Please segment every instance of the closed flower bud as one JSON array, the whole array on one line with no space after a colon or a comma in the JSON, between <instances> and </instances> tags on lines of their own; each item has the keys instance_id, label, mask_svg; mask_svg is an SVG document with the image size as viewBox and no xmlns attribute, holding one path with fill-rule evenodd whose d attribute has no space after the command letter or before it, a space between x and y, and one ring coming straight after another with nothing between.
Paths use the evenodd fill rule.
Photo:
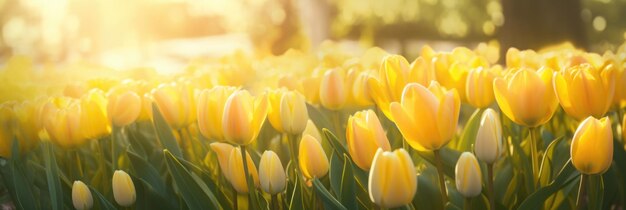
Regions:
<instances>
[{"instance_id":1,"label":"closed flower bud","mask_svg":"<svg viewBox=\"0 0 626 210\"><path fill-rule=\"evenodd\" d=\"M93 200L92 195L89 188L81 181L74 181L72 188L72 199L74 207L78 210L82 210L91 209L93 205Z\"/></svg>"},{"instance_id":2,"label":"closed flower bud","mask_svg":"<svg viewBox=\"0 0 626 210\"><path fill-rule=\"evenodd\" d=\"M90 91L80 99L80 107L81 105L80 114L81 131L84 137L88 139L96 139L104 136L110 134L111 130L110 122L107 117L107 100L105 96L104 92L98 89L93 89Z\"/></svg>"},{"instance_id":3,"label":"closed flower bud","mask_svg":"<svg viewBox=\"0 0 626 210\"><path fill-rule=\"evenodd\" d=\"M272 195L274 195L283 191L284 191L286 184L286 176L285 171L279 158L275 152L269 150L264 152L261 158L259 166L259 177L261 188L264 191Z\"/></svg>"},{"instance_id":4,"label":"closed flower bud","mask_svg":"<svg viewBox=\"0 0 626 210\"><path fill-rule=\"evenodd\" d=\"M356 113L348 119L346 135L348 150L352 159L357 166L365 171L369 170L376 152L380 147L384 151L389 151L391 147L385 133L375 112L371 110L364 111L361 111Z\"/></svg>"},{"instance_id":5,"label":"closed flower bud","mask_svg":"<svg viewBox=\"0 0 626 210\"><path fill-rule=\"evenodd\" d=\"M319 95L320 93L320 101L323 106L328 109L335 110L341 109L345 104L348 98L346 92L346 90L344 78L340 69L329 69L324 75L321 81Z\"/></svg>"},{"instance_id":6,"label":"closed flower bud","mask_svg":"<svg viewBox=\"0 0 626 210\"><path fill-rule=\"evenodd\" d=\"M235 87L217 86L213 88L202 90L198 97L197 113L198 125L201 134L206 138L224 142L225 139L222 127L222 119L226 102L229 96L238 89Z\"/></svg>"},{"instance_id":7,"label":"closed flower bud","mask_svg":"<svg viewBox=\"0 0 626 210\"><path fill-rule=\"evenodd\" d=\"M316 139L320 140L321 138L322 140L321 132L320 134L319 130L313 121L309 119L307 122L307 125L305 129L302 134L302 136L306 135L310 135Z\"/></svg>"},{"instance_id":8,"label":"closed flower bud","mask_svg":"<svg viewBox=\"0 0 626 210\"><path fill-rule=\"evenodd\" d=\"M570 151L573 164L577 170L584 174L601 174L608 170L611 165L613 154L613 136L610 119L607 116L599 120L593 117L588 117L580 124L576 131L572 140Z\"/></svg>"},{"instance_id":9,"label":"closed flower bud","mask_svg":"<svg viewBox=\"0 0 626 210\"><path fill-rule=\"evenodd\" d=\"M109 119L115 126L122 127L126 126L135 121L138 117L141 111L142 107L142 99L135 93L130 91L118 95L114 94L109 94L107 108Z\"/></svg>"},{"instance_id":10,"label":"closed flower bud","mask_svg":"<svg viewBox=\"0 0 626 210\"><path fill-rule=\"evenodd\" d=\"M496 161L501 154L503 150L502 135L502 130L500 121L497 113L492 109L488 108L482 114L475 142L474 151L478 159L485 162L485 163L492 164Z\"/></svg>"},{"instance_id":11,"label":"closed flower bud","mask_svg":"<svg viewBox=\"0 0 626 210\"><path fill-rule=\"evenodd\" d=\"M482 178L480 166L479 166L478 162L472 153L468 152L463 152L458 160L456 164L455 171L455 180L457 190L465 197L468 198L474 197L480 194L482 189L482 185L481 178Z\"/></svg>"},{"instance_id":12,"label":"closed flower bud","mask_svg":"<svg viewBox=\"0 0 626 210\"><path fill-rule=\"evenodd\" d=\"M279 88L281 89L276 89L269 91L268 91L267 95L269 104L268 108L267 119L275 130L282 133L285 131L282 127L281 116L281 109L280 111L282 97L285 93L287 90L283 88Z\"/></svg>"},{"instance_id":13,"label":"closed flower bud","mask_svg":"<svg viewBox=\"0 0 626 210\"><path fill-rule=\"evenodd\" d=\"M263 95L256 97L251 96L249 92L245 90L238 90L231 94L228 98L225 105L222 121L222 129L226 140L239 145L247 145L254 141L260 131L262 125L266 118L268 107L267 97Z\"/></svg>"},{"instance_id":14,"label":"closed flower bud","mask_svg":"<svg viewBox=\"0 0 626 210\"><path fill-rule=\"evenodd\" d=\"M477 108L483 108L487 107L494 102L495 98L493 91L493 81L496 77L496 73L494 71L480 67L470 70L467 77L466 90L466 97L469 104Z\"/></svg>"},{"instance_id":15,"label":"closed flower bud","mask_svg":"<svg viewBox=\"0 0 626 210\"><path fill-rule=\"evenodd\" d=\"M543 68L536 71L529 69L524 69L514 70L510 72L503 78L496 78L493 83L494 87L494 93L497 102L503 113L513 121L518 124L529 127L536 127L545 123L550 119L556 110L558 102L554 92L552 80L553 71L548 68Z\"/></svg>"},{"instance_id":16,"label":"closed flower bud","mask_svg":"<svg viewBox=\"0 0 626 210\"><path fill-rule=\"evenodd\" d=\"M579 120L582 120L589 116L593 116L597 118L604 116L608 110L612 103L613 96L615 89L615 72L613 66L609 65L602 69L597 69L589 64L585 63L580 65L571 67L559 72L555 73L554 78L554 85L558 99L565 112L569 115Z\"/></svg>"},{"instance_id":17,"label":"closed flower bud","mask_svg":"<svg viewBox=\"0 0 626 210\"><path fill-rule=\"evenodd\" d=\"M229 180L230 176L228 175L229 171L229 163L230 155L231 151L235 148L231 145L226 143L222 143L216 142L217 143L212 143L210 144L210 148L215 152L218 159L218 163L221 171L226 179Z\"/></svg>"},{"instance_id":18,"label":"closed flower bud","mask_svg":"<svg viewBox=\"0 0 626 210\"><path fill-rule=\"evenodd\" d=\"M196 118L195 110L196 106L194 99L193 91L188 84L180 83L174 83L170 84L162 84L151 92L154 100L167 123L169 124L172 129L180 129L192 123Z\"/></svg>"},{"instance_id":19,"label":"closed flower bud","mask_svg":"<svg viewBox=\"0 0 626 210\"><path fill-rule=\"evenodd\" d=\"M409 84L405 87L402 98L400 103L394 101L391 105L391 113L400 131L410 146L417 150L424 151L430 151L439 149L449 142L455 134L458 121L461 101L455 89L448 90L440 86L436 81L432 81L428 88L416 83Z\"/></svg>"},{"instance_id":20,"label":"closed flower bud","mask_svg":"<svg viewBox=\"0 0 626 210\"><path fill-rule=\"evenodd\" d=\"M81 108L77 101L73 100L67 104L57 104L68 107L57 107L54 102L50 102L45 105L45 114L42 113L42 117L44 122L44 127L53 143L67 149L71 149L83 144L87 139L81 131L83 125L81 123Z\"/></svg>"},{"instance_id":21,"label":"closed flower bud","mask_svg":"<svg viewBox=\"0 0 626 210\"><path fill-rule=\"evenodd\" d=\"M365 72L351 71L352 80L351 91L351 96L353 105L359 107L368 106L374 104L372 99L370 93L368 86L368 81L371 76L369 72Z\"/></svg>"},{"instance_id":22,"label":"closed flower bud","mask_svg":"<svg viewBox=\"0 0 626 210\"><path fill-rule=\"evenodd\" d=\"M372 166L369 172L368 188L370 199L377 205L384 208L393 208L402 206L411 202L416 193L417 187L417 176L414 164L408 153L403 149L398 149L392 152L382 151L384 150L379 148L376 153L373 160Z\"/></svg>"},{"instance_id":23,"label":"closed flower bud","mask_svg":"<svg viewBox=\"0 0 626 210\"><path fill-rule=\"evenodd\" d=\"M115 201L120 205L125 207L129 207L135 203L136 197L135 187L133 182L130 176L125 172L121 170L116 170L113 175L112 184L113 193Z\"/></svg>"},{"instance_id":24,"label":"closed flower bud","mask_svg":"<svg viewBox=\"0 0 626 210\"><path fill-rule=\"evenodd\" d=\"M284 132L295 135L301 134L305 129L309 118L308 114L305 100L304 96L297 92L289 91L284 94L281 98L280 113L282 126L281 126Z\"/></svg>"},{"instance_id":25,"label":"closed flower bud","mask_svg":"<svg viewBox=\"0 0 626 210\"><path fill-rule=\"evenodd\" d=\"M313 137L309 135L304 135L301 140L299 147L299 163L300 169L302 173L307 179L320 178L324 176L328 173L329 167L329 163L325 153L319 141Z\"/></svg>"},{"instance_id":26,"label":"closed flower bud","mask_svg":"<svg viewBox=\"0 0 626 210\"><path fill-rule=\"evenodd\" d=\"M232 149L230 154L229 161L228 174L230 177L229 179L233 187L238 193L243 194L248 193L249 191L247 184L242 158L241 153L241 149L238 147ZM249 174L252 178L255 187L259 187L259 179L257 169L249 154L246 150L246 156L248 171Z\"/></svg>"}]
</instances>

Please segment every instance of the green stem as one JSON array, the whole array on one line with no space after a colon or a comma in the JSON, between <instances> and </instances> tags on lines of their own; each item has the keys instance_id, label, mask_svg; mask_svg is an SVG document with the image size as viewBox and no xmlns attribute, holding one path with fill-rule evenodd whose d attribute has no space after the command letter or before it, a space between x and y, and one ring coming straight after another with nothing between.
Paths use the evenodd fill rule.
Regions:
<instances>
[{"instance_id":1,"label":"green stem","mask_svg":"<svg viewBox=\"0 0 626 210\"><path fill-rule=\"evenodd\" d=\"M111 145L110 143L111 149L111 161L112 171L115 171L118 167L117 163L116 148L115 150L116 145L115 145L117 137L117 133L119 128L116 126L112 126L112 132L110 142L111 140Z\"/></svg>"},{"instance_id":2,"label":"green stem","mask_svg":"<svg viewBox=\"0 0 626 210\"><path fill-rule=\"evenodd\" d=\"M232 190L233 194L232 192L233 198L232 198L233 200L233 209L236 210L238 209L238 194L236 190L234 189Z\"/></svg>"},{"instance_id":3,"label":"green stem","mask_svg":"<svg viewBox=\"0 0 626 210\"><path fill-rule=\"evenodd\" d=\"M246 187L250 188L249 187L249 174L247 161L246 152L246 146L242 145L240 147L242 158L242 159L244 170L245 179ZM253 193L254 189L248 189L248 193ZM249 196L247 196L248 198L249 201Z\"/></svg>"},{"instance_id":4,"label":"green stem","mask_svg":"<svg viewBox=\"0 0 626 210\"><path fill-rule=\"evenodd\" d=\"M279 207L277 201L278 201L277 194L273 194L272 196L271 194L271 206L270 204L271 209L277 209L275 210L279 209Z\"/></svg>"},{"instance_id":5,"label":"green stem","mask_svg":"<svg viewBox=\"0 0 626 210\"><path fill-rule=\"evenodd\" d=\"M576 203L576 208L579 210L580 210L584 209L584 205L583 200L584 199L587 182L588 176L590 175L581 174L580 181L579 189L578 191Z\"/></svg>"},{"instance_id":6,"label":"green stem","mask_svg":"<svg viewBox=\"0 0 626 210\"><path fill-rule=\"evenodd\" d=\"M488 176L487 184L488 190L489 195L490 209L494 210L496 209L495 202L494 184L493 181L493 164L487 164Z\"/></svg>"},{"instance_id":7,"label":"green stem","mask_svg":"<svg viewBox=\"0 0 626 210\"><path fill-rule=\"evenodd\" d=\"M299 136L297 135L293 135L287 134L287 139L289 146L290 153L293 164L299 164L298 159L299 140Z\"/></svg>"},{"instance_id":8,"label":"green stem","mask_svg":"<svg viewBox=\"0 0 626 210\"><path fill-rule=\"evenodd\" d=\"M464 198L464 210L469 210L473 209L471 207L471 198L466 198L468 197Z\"/></svg>"},{"instance_id":9,"label":"green stem","mask_svg":"<svg viewBox=\"0 0 626 210\"><path fill-rule=\"evenodd\" d=\"M342 136L341 131L340 114L340 112L338 111L333 111L333 122L335 130L334 134L338 137Z\"/></svg>"},{"instance_id":10,"label":"green stem","mask_svg":"<svg viewBox=\"0 0 626 210\"><path fill-rule=\"evenodd\" d=\"M83 172L82 163L80 157L79 151L77 150L75 150L72 152L74 155L77 167L76 169L77 171L78 176L79 179L83 177Z\"/></svg>"},{"instance_id":11,"label":"green stem","mask_svg":"<svg viewBox=\"0 0 626 210\"><path fill-rule=\"evenodd\" d=\"M529 128L530 133L531 137L530 142L530 146L532 169L533 182L532 185L535 190L537 188L539 171L540 164L539 159L540 159L538 151L538 145L540 140L537 135L538 128L534 127L535 128Z\"/></svg>"},{"instance_id":12,"label":"green stem","mask_svg":"<svg viewBox=\"0 0 626 210\"><path fill-rule=\"evenodd\" d=\"M441 195L442 200L442 204L445 209L446 202L447 203L448 202L447 191L445 184L443 167L442 165L442 161L439 150L434 150L433 153L434 151L435 160L438 173L439 182Z\"/></svg>"}]
</instances>

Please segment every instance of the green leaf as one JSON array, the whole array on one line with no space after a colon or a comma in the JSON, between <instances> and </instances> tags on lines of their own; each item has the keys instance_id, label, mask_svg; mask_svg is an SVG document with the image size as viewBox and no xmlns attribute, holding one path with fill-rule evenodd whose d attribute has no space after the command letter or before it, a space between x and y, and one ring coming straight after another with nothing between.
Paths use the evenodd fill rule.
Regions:
<instances>
[{"instance_id":1,"label":"green leaf","mask_svg":"<svg viewBox=\"0 0 626 210\"><path fill-rule=\"evenodd\" d=\"M137 209L174 209L178 206L176 203L177 199L171 199L172 197L163 196L164 192L159 192L154 189L151 185L144 180L135 176L131 175L133 181L136 189L136 193L137 199L134 205Z\"/></svg>"},{"instance_id":2,"label":"green leaf","mask_svg":"<svg viewBox=\"0 0 626 210\"><path fill-rule=\"evenodd\" d=\"M546 186L541 188L527 197L520 205L518 209L542 209L544 206L544 202L552 195L567 185L578 179L579 173L572 165L570 160L563 168L557 177L553 182Z\"/></svg>"},{"instance_id":3,"label":"green leaf","mask_svg":"<svg viewBox=\"0 0 626 210\"><path fill-rule=\"evenodd\" d=\"M476 109L464 126L463 131L454 148L459 151L472 151L472 146L475 142L482 115L485 109Z\"/></svg>"},{"instance_id":4,"label":"green leaf","mask_svg":"<svg viewBox=\"0 0 626 210\"><path fill-rule=\"evenodd\" d=\"M110 202L100 193L94 188L90 186L88 186L93 196L92 196L95 200L98 205L99 203L100 209L105 210L117 210L117 208Z\"/></svg>"},{"instance_id":5,"label":"green leaf","mask_svg":"<svg viewBox=\"0 0 626 210\"><path fill-rule=\"evenodd\" d=\"M157 192L163 193L166 192L166 186L164 182L157 169L153 167L150 163L138 155L131 151L127 150L127 154L135 172L136 172L138 177L140 177L148 183ZM166 194L161 194L164 195Z\"/></svg>"},{"instance_id":6,"label":"green leaf","mask_svg":"<svg viewBox=\"0 0 626 210\"><path fill-rule=\"evenodd\" d=\"M338 209L347 210L338 200L333 197L318 179L313 179L313 185L318 196L322 199L325 209Z\"/></svg>"},{"instance_id":7,"label":"green leaf","mask_svg":"<svg viewBox=\"0 0 626 210\"><path fill-rule=\"evenodd\" d=\"M602 175L588 175L587 195L588 197L588 208L591 209L603 209L604 189L604 181Z\"/></svg>"},{"instance_id":8,"label":"green leaf","mask_svg":"<svg viewBox=\"0 0 626 210\"><path fill-rule=\"evenodd\" d=\"M19 146L19 142L17 139L13 139L12 150L12 158L9 160L2 159L0 163L0 167L5 184L9 191L12 195L15 206L19 209L41 209L36 205L40 202L34 197L34 192L32 188L33 184L28 180L27 175L29 175L25 163L20 159Z\"/></svg>"},{"instance_id":9,"label":"green leaf","mask_svg":"<svg viewBox=\"0 0 626 210\"><path fill-rule=\"evenodd\" d=\"M291 195L289 206L289 209L304 209L303 203L302 200L302 189L301 184L302 186L301 180L302 180L300 176L296 173L294 173L293 178L293 189ZM295 170L291 170L289 171L293 171Z\"/></svg>"},{"instance_id":10,"label":"green leaf","mask_svg":"<svg viewBox=\"0 0 626 210\"><path fill-rule=\"evenodd\" d=\"M167 167L172 177L174 182L178 187L180 193L185 202L190 209L205 209L211 207L214 209L219 209L219 203L212 200L210 196L206 194L189 172L172 153L166 149L163 151L165 158Z\"/></svg>"},{"instance_id":11,"label":"green leaf","mask_svg":"<svg viewBox=\"0 0 626 210\"><path fill-rule=\"evenodd\" d=\"M152 105L153 119L154 127L158 138L164 148L168 150L172 154L177 157L183 157L182 152L171 129L165 120L155 102Z\"/></svg>"},{"instance_id":12,"label":"green leaf","mask_svg":"<svg viewBox=\"0 0 626 210\"><path fill-rule=\"evenodd\" d=\"M551 142L548 146L544 154L539 173L539 181L542 187L543 186L547 185L551 180L552 176L552 171L554 167L553 163L555 162L553 157L555 154L556 149L558 145L566 138L560 137Z\"/></svg>"},{"instance_id":13,"label":"green leaf","mask_svg":"<svg viewBox=\"0 0 626 210\"><path fill-rule=\"evenodd\" d=\"M334 150L335 151L341 155L348 154L348 153L344 146L343 145L333 133L329 130L325 128L322 129L323 134L332 146Z\"/></svg>"},{"instance_id":14,"label":"green leaf","mask_svg":"<svg viewBox=\"0 0 626 210\"><path fill-rule=\"evenodd\" d=\"M339 159L336 153L333 152L331 160L331 168L330 179L331 187L335 193L339 198L340 202L344 205L352 209L356 209L357 205L355 187L355 179L352 170L353 166L347 154L344 154L343 160Z\"/></svg>"},{"instance_id":15,"label":"green leaf","mask_svg":"<svg viewBox=\"0 0 626 210\"><path fill-rule=\"evenodd\" d=\"M63 194L60 181L58 172L58 168L52 144L48 141L42 142L42 147L44 151L44 158L46 175L49 194L50 194L50 199L52 206L52 210L58 210L63 209Z\"/></svg>"}]
</instances>

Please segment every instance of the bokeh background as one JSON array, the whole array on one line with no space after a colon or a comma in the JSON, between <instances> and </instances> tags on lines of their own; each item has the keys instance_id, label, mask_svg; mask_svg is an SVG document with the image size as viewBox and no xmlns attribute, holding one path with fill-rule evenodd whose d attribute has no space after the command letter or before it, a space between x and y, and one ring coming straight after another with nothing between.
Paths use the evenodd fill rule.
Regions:
<instances>
[{"instance_id":1,"label":"bokeh background","mask_svg":"<svg viewBox=\"0 0 626 210\"><path fill-rule=\"evenodd\" d=\"M596 52L615 49L626 39L626 0L474 0L468 1L444 0L194 0L0 0L0 64L14 55L27 55L39 63L69 63L88 60L116 68L126 68L138 66L151 66L160 71L175 71L182 68L191 59L199 57L216 57L240 50L260 56L283 54L289 48L311 51L316 49L327 40L332 40L350 49L358 50L373 46L379 46L390 52L402 54L408 58L415 58L422 45L427 44L438 50L446 50L456 46L474 47L481 42L504 49L515 47L522 49L539 49L547 45L569 41L577 47Z\"/></svg>"}]
</instances>

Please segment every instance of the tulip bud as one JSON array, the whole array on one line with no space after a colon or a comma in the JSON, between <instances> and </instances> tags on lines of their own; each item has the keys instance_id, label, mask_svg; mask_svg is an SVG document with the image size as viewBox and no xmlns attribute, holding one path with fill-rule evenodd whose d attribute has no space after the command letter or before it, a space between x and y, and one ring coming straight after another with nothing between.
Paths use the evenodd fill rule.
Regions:
<instances>
[{"instance_id":1,"label":"tulip bud","mask_svg":"<svg viewBox=\"0 0 626 210\"><path fill-rule=\"evenodd\" d=\"M497 113L493 109L487 108L483 113L481 117L480 125L477 132L476 140L474 148L474 151L478 159L485 162L485 163L492 164L498 159L503 150L502 141L502 130L500 121Z\"/></svg>"},{"instance_id":2,"label":"tulip bud","mask_svg":"<svg viewBox=\"0 0 626 210\"><path fill-rule=\"evenodd\" d=\"M73 148L84 143L87 139L81 132L81 112L81 108L77 101L73 100L67 104L58 104L68 106L66 107L57 107L53 101L46 104L44 109L47 110L42 115L44 126L52 142L64 148Z\"/></svg>"},{"instance_id":3,"label":"tulip bud","mask_svg":"<svg viewBox=\"0 0 626 210\"><path fill-rule=\"evenodd\" d=\"M571 116L579 120L584 119L589 116L593 116L598 118L605 115L612 103L613 96L615 89L615 72L613 66L609 65L602 69L597 69L589 64L583 64L571 67L559 72L555 73L554 78L554 87L560 103L566 113Z\"/></svg>"},{"instance_id":4,"label":"tulip bud","mask_svg":"<svg viewBox=\"0 0 626 210\"><path fill-rule=\"evenodd\" d=\"M299 163L300 169L302 173L307 179L320 178L324 176L328 173L329 167L329 163L325 153L319 141L313 137L309 135L304 135L301 140L299 148Z\"/></svg>"},{"instance_id":5,"label":"tulip bud","mask_svg":"<svg viewBox=\"0 0 626 210\"><path fill-rule=\"evenodd\" d=\"M352 78L351 93L352 102L356 106L362 107L372 105L373 103L368 86L368 81L371 76L369 72L363 72L351 71Z\"/></svg>"},{"instance_id":6,"label":"tulip bud","mask_svg":"<svg viewBox=\"0 0 626 210\"><path fill-rule=\"evenodd\" d=\"M154 100L167 123L169 124L172 129L181 129L194 121L196 116L194 99L192 89L186 84L175 83L171 84L162 84L151 92Z\"/></svg>"},{"instance_id":7,"label":"tulip bud","mask_svg":"<svg viewBox=\"0 0 626 210\"><path fill-rule=\"evenodd\" d=\"M84 137L88 139L96 139L106 135L110 134L111 130L110 122L107 117L107 106L106 108L107 101L104 92L98 89L93 89L90 91L80 99L80 115L81 131Z\"/></svg>"},{"instance_id":8,"label":"tulip bud","mask_svg":"<svg viewBox=\"0 0 626 210\"><path fill-rule=\"evenodd\" d=\"M136 93L128 91L119 95L111 94L108 97L108 103L107 108L109 119L114 125L119 127L123 127L135 121L141 112L142 104L141 99Z\"/></svg>"},{"instance_id":9,"label":"tulip bud","mask_svg":"<svg viewBox=\"0 0 626 210\"><path fill-rule=\"evenodd\" d=\"M467 77L466 90L466 95L468 103L477 108L484 108L489 106L495 99L493 91L493 81L497 75L489 69L485 69L479 66L478 68L470 70Z\"/></svg>"},{"instance_id":10,"label":"tulip bud","mask_svg":"<svg viewBox=\"0 0 626 210\"><path fill-rule=\"evenodd\" d=\"M344 79L340 69L329 69L324 75L321 81L320 88L320 101L323 106L328 109L335 110L341 109L347 101L346 88L344 83Z\"/></svg>"},{"instance_id":11,"label":"tulip bud","mask_svg":"<svg viewBox=\"0 0 626 210\"><path fill-rule=\"evenodd\" d=\"M466 198L474 197L480 194L482 187L481 178L482 178L480 166L479 166L478 162L472 153L468 152L463 152L457 162L455 169L455 180L457 190Z\"/></svg>"},{"instance_id":12,"label":"tulip bud","mask_svg":"<svg viewBox=\"0 0 626 210\"><path fill-rule=\"evenodd\" d=\"M611 164L613 156L613 136L610 119L607 116L599 120L590 116L581 123L577 129L572 140L570 151L572 159L572 163L578 171L584 174L601 174L608 170Z\"/></svg>"},{"instance_id":13,"label":"tulip bud","mask_svg":"<svg viewBox=\"0 0 626 210\"><path fill-rule=\"evenodd\" d=\"M243 163L241 153L241 149L238 147L234 147L231 151L229 159L229 172L230 178L229 179L233 187L238 193L243 194L248 193L249 191L247 184ZM251 176L254 183L254 186L259 187L259 179L257 169L249 154L246 150L246 156L248 171L249 175Z\"/></svg>"},{"instance_id":14,"label":"tulip bud","mask_svg":"<svg viewBox=\"0 0 626 210\"><path fill-rule=\"evenodd\" d=\"M215 143L211 143L210 146L212 150L216 153L218 160L219 167L223 174L226 179L229 180L230 176L228 175L229 169L229 164L230 154L234 148L232 145L225 143L221 143L217 142Z\"/></svg>"},{"instance_id":15,"label":"tulip bud","mask_svg":"<svg viewBox=\"0 0 626 210\"><path fill-rule=\"evenodd\" d=\"M411 158L407 152L403 149L398 149L392 152L383 151L380 147L376 153L373 160L372 166L369 172L368 188L370 199L377 205L384 208L393 208L402 206L411 202L416 193L418 183L415 167Z\"/></svg>"},{"instance_id":16,"label":"tulip bud","mask_svg":"<svg viewBox=\"0 0 626 210\"><path fill-rule=\"evenodd\" d=\"M398 128L410 146L417 150L424 151L430 151L439 149L449 142L455 134L458 121L461 101L455 89L448 90L440 86L437 81L432 81L428 88L416 83L412 83L406 86L400 103L394 102L390 105L391 113Z\"/></svg>"},{"instance_id":17,"label":"tulip bud","mask_svg":"<svg viewBox=\"0 0 626 210\"><path fill-rule=\"evenodd\" d=\"M135 187L131 178L127 173L121 170L116 170L113 175L112 184L113 193L115 201L120 205L125 207L129 207L135 203L136 197Z\"/></svg>"},{"instance_id":18,"label":"tulip bud","mask_svg":"<svg viewBox=\"0 0 626 210\"><path fill-rule=\"evenodd\" d=\"M321 132L320 134L319 130L313 121L309 119L307 122L307 125L305 129L302 134L302 136L309 135L319 140L322 139Z\"/></svg>"},{"instance_id":19,"label":"tulip bud","mask_svg":"<svg viewBox=\"0 0 626 210\"><path fill-rule=\"evenodd\" d=\"M286 176L285 171L279 158L275 152L269 150L264 152L261 158L259 166L259 177L260 183L262 190L272 195L274 195L283 191L284 191L286 184Z\"/></svg>"},{"instance_id":20,"label":"tulip bud","mask_svg":"<svg viewBox=\"0 0 626 210\"><path fill-rule=\"evenodd\" d=\"M372 161L377 150L380 148L384 151L389 151L391 147L385 133L375 112L371 110L367 110L365 111L361 111L356 113L348 119L348 125L346 133L346 138L349 152L355 164L360 168L366 171L370 169Z\"/></svg>"},{"instance_id":21,"label":"tulip bud","mask_svg":"<svg viewBox=\"0 0 626 210\"><path fill-rule=\"evenodd\" d=\"M92 195L89 188L81 181L74 181L72 188L72 199L74 207L78 210L82 210L91 209L93 205L93 200Z\"/></svg>"},{"instance_id":22,"label":"tulip bud","mask_svg":"<svg viewBox=\"0 0 626 210\"><path fill-rule=\"evenodd\" d=\"M279 89L277 89L269 91L267 95L269 104L268 108L267 119L269 121L273 128L279 132L284 133L284 129L282 128L281 115L281 109L280 111L282 97L285 93L287 90L283 88Z\"/></svg>"},{"instance_id":23,"label":"tulip bud","mask_svg":"<svg viewBox=\"0 0 626 210\"><path fill-rule=\"evenodd\" d=\"M207 138L222 141L225 139L222 127L222 119L226 102L230 95L238 89L235 87L217 86L211 89L206 89L201 91L198 97L198 105L197 109L198 119L198 127L202 135Z\"/></svg>"},{"instance_id":24,"label":"tulip bud","mask_svg":"<svg viewBox=\"0 0 626 210\"><path fill-rule=\"evenodd\" d=\"M286 133L297 135L301 134L305 130L307 122L309 119L305 99L300 93L290 91L285 93L281 98L280 112L282 127Z\"/></svg>"},{"instance_id":25,"label":"tulip bud","mask_svg":"<svg viewBox=\"0 0 626 210\"><path fill-rule=\"evenodd\" d=\"M222 120L222 127L225 139L233 143L240 145L246 145L255 140L267 115L267 98L265 95L259 96L255 98L249 94L249 92L245 90L238 90L229 96L224 107L224 112Z\"/></svg>"}]
</instances>

